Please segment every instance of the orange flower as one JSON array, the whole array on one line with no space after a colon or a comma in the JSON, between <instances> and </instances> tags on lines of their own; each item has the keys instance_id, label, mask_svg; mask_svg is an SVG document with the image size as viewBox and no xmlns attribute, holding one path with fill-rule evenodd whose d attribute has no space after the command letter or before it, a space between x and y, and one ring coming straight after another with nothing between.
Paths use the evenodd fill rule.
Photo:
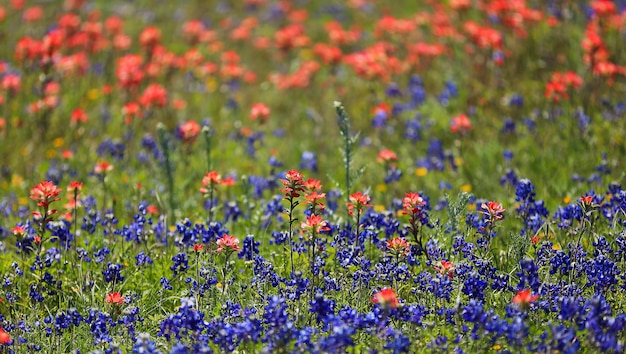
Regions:
<instances>
[{"instance_id":1,"label":"orange flower","mask_svg":"<svg viewBox=\"0 0 626 354\"><path fill-rule=\"evenodd\" d=\"M269 108L263 103L256 103L252 105L250 113L250 119L254 121L255 120L259 119L262 124L266 122L269 118L271 112Z\"/></svg>"},{"instance_id":2,"label":"orange flower","mask_svg":"<svg viewBox=\"0 0 626 354\"><path fill-rule=\"evenodd\" d=\"M98 162L94 168L94 173L98 175L104 174L105 172L109 172L113 170L114 166L105 161L101 161L103 162Z\"/></svg>"},{"instance_id":3,"label":"orange flower","mask_svg":"<svg viewBox=\"0 0 626 354\"><path fill-rule=\"evenodd\" d=\"M517 292L517 294L512 298L512 302L519 305L521 308L526 309L532 302L536 301L539 297L539 295L532 295L530 289L525 289Z\"/></svg>"},{"instance_id":4,"label":"orange flower","mask_svg":"<svg viewBox=\"0 0 626 354\"><path fill-rule=\"evenodd\" d=\"M397 296L394 290L390 288L384 288L376 293L372 298L372 302L383 306L387 306L391 308L396 308L399 304Z\"/></svg>"},{"instance_id":5,"label":"orange flower","mask_svg":"<svg viewBox=\"0 0 626 354\"><path fill-rule=\"evenodd\" d=\"M241 249L239 245L239 241L236 237L225 234L220 238L218 239L216 243L218 247L216 251L220 253L225 250L228 251L240 251Z\"/></svg>"},{"instance_id":6,"label":"orange flower","mask_svg":"<svg viewBox=\"0 0 626 354\"><path fill-rule=\"evenodd\" d=\"M367 194L364 194L360 192L357 192L350 195L348 204L349 214L353 216L353 211L356 206L356 208L359 214L360 213L364 210L364 207L373 206L370 204L368 204L371 199Z\"/></svg>"},{"instance_id":7,"label":"orange flower","mask_svg":"<svg viewBox=\"0 0 626 354\"><path fill-rule=\"evenodd\" d=\"M387 149L384 149L379 152L378 156L376 161L380 163L383 162L390 162L397 161L398 157L396 153L391 150Z\"/></svg>"},{"instance_id":8,"label":"orange flower","mask_svg":"<svg viewBox=\"0 0 626 354\"><path fill-rule=\"evenodd\" d=\"M200 132L201 128L199 124L196 121L190 120L181 125L178 130L178 134L182 140L186 143L193 144Z\"/></svg>"},{"instance_id":9,"label":"orange flower","mask_svg":"<svg viewBox=\"0 0 626 354\"><path fill-rule=\"evenodd\" d=\"M105 298L105 302L110 304L117 305L122 305L124 302L125 298L118 292L111 292L113 293L108 293Z\"/></svg>"},{"instance_id":10,"label":"orange flower","mask_svg":"<svg viewBox=\"0 0 626 354\"><path fill-rule=\"evenodd\" d=\"M31 192L30 198L37 201L37 206L48 207L50 203L60 200L58 196L61 191L54 183L49 181L41 182L30 190L30 194Z\"/></svg>"},{"instance_id":11,"label":"orange flower","mask_svg":"<svg viewBox=\"0 0 626 354\"><path fill-rule=\"evenodd\" d=\"M0 328L0 344L2 345L6 345L10 344L12 340L10 336L7 332L5 332L3 328Z\"/></svg>"},{"instance_id":12,"label":"orange flower","mask_svg":"<svg viewBox=\"0 0 626 354\"><path fill-rule=\"evenodd\" d=\"M409 254L410 250L410 246L406 240L400 237L396 237L393 239L387 240L387 249L392 252L399 255L406 256Z\"/></svg>"}]
</instances>

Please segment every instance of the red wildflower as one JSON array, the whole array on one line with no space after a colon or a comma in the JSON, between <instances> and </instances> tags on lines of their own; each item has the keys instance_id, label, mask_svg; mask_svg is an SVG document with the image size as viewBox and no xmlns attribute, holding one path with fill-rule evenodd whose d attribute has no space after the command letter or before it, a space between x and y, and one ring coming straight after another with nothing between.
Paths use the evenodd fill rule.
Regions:
<instances>
[{"instance_id":1,"label":"red wildflower","mask_svg":"<svg viewBox=\"0 0 626 354\"><path fill-rule=\"evenodd\" d=\"M319 204L319 201L325 199L327 194L323 193L319 193L316 191L314 191L310 193L305 195L305 199L304 204Z\"/></svg>"},{"instance_id":2,"label":"red wildflower","mask_svg":"<svg viewBox=\"0 0 626 354\"><path fill-rule=\"evenodd\" d=\"M71 125L75 125L79 123L84 123L88 122L89 118L87 114L84 110L80 108L75 108L71 115L70 122Z\"/></svg>"},{"instance_id":3,"label":"red wildflower","mask_svg":"<svg viewBox=\"0 0 626 354\"><path fill-rule=\"evenodd\" d=\"M193 144L195 141L201 130L200 124L193 120L189 120L181 125L178 129L178 134L182 140L186 143Z\"/></svg>"},{"instance_id":4,"label":"red wildflower","mask_svg":"<svg viewBox=\"0 0 626 354\"><path fill-rule=\"evenodd\" d=\"M301 223L301 227L305 232L305 230L310 231L315 234L319 234L320 232L329 230L328 225L327 227L327 222L323 220L321 216L315 215L311 215L306 218L306 222Z\"/></svg>"},{"instance_id":5,"label":"red wildflower","mask_svg":"<svg viewBox=\"0 0 626 354\"><path fill-rule=\"evenodd\" d=\"M462 114L452 118L450 129L452 133L460 132L464 134L471 130L472 129L472 125L470 120L469 119L465 114Z\"/></svg>"},{"instance_id":6,"label":"red wildflower","mask_svg":"<svg viewBox=\"0 0 626 354\"><path fill-rule=\"evenodd\" d=\"M353 215L354 208L356 208L358 213L361 214L365 207L372 206L371 204L368 204L371 199L369 195L357 192L350 195L348 205L349 215Z\"/></svg>"},{"instance_id":7,"label":"red wildflower","mask_svg":"<svg viewBox=\"0 0 626 354\"><path fill-rule=\"evenodd\" d=\"M241 250L240 246L238 245L239 241L236 237L225 234L220 238L218 239L216 243L218 247L216 251L220 253L225 250L229 252L237 251Z\"/></svg>"},{"instance_id":8,"label":"red wildflower","mask_svg":"<svg viewBox=\"0 0 626 354\"><path fill-rule=\"evenodd\" d=\"M118 292L111 292L113 293L108 293L105 298L105 302L109 304L116 305L121 305L124 303L125 297L124 297Z\"/></svg>"},{"instance_id":9,"label":"red wildflower","mask_svg":"<svg viewBox=\"0 0 626 354\"><path fill-rule=\"evenodd\" d=\"M318 191L322 189L322 186L320 181L316 179L310 178L308 178L307 181L304 182L304 187L310 191Z\"/></svg>"},{"instance_id":10,"label":"red wildflower","mask_svg":"<svg viewBox=\"0 0 626 354\"><path fill-rule=\"evenodd\" d=\"M284 187L282 190L283 193L285 193L286 197L299 197L300 193L304 191L304 183L302 174L296 170L291 170L285 173L285 179L280 180L282 181Z\"/></svg>"},{"instance_id":11,"label":"red wildflower","mask_svg":"<svg viewBox=\"0 0 626 354\"><path fill-rule=\"evenodd\" d=\"M584 196L580 197L580 200L584 205L589 206L592 204L593 200L593 196L589 195Z\"/></svg>"},{"instance_id":12,"label":"red wildflower","mask_svg":"<svg viewBox=\"0 0 626 354\"><path fill-rule=\"evenodd\" d=\"M455 270L454 264L448 261L444 260L442 260L439 264L434 266L435 270L441 274L447 274L447 276L451 279L453 278L454 268Z\"/></svg>"},{"instance_id":13,"label":"red wildflower","mask_svg":"<svg viewBox=\"0 0 626 354\"><path fill-rule=\"evenodd\" d=\"M113 170L114 168L114 166L107 162L106 161L102 161L97 163L94 168L94 173L98 175L101 175L107 172L109 172Z\"/></svg>"},{"instance_id":14,"label":"red wildflower","mask_svg":"<svg viewBox=\"0 0 626 354\"><path fill-rule=\"evenodd\" d=\"M398 157L396 153L391 150L387 149L384 149L379 152L378 156L376 161L380 163L383 162L392 162L397 161Z\"/></svg>"},{"instance_id":15,"label":"red wildflower","mask_svg":"<svg viewBox=\"0 0 626 354\"><path fill-rule=\"evenodd\" d=\"M12 340L9 334L2 328L0 328L0 344L2 345L6 345L10 344Z\"/></svg>"},{"instance_id":16,"label":"red wildflower","mask_svg":"<svg viewBox=\"0 0 626 354\"><path fill-rule=\"evenodd\" d=\"M398 255L407 256L410 252L410 246L408 242L404 239L400 237L396 237L393 239L387 240L387 249L393 253L397 254Z\"/></svg>"},{"instance_id":17,"label":"red wildflower","mask_svg":"<svg viewBox=\"0 0 626 354\"><path fill-rule=\"evenodd\" d=\"M150 84L144 91L142 95L139 99L139 101L144 107L149 108L156 106L157 107L162 107L166 106L168 98L167 97L167 90L162 86L158 84Z\"/></svg>"},{"instance_id":18,"label":"red wildflower","mask_svg":"<svg viewBox=\"0 0 626 354\"><path fill-rule=\"evenodd\" d=\"M30 190L30 198L37 201L37 205L47 208L50 203L60 200L58 196L61 191L53 182L48 181L44 182L41 182Z\"/></svg>"},{"instance_id":19,"label":"red wildflower","mask_svg":"<svg viewBox=\"0 0 626 354\"><path fill-rule=\"evenodd\" d=\"M13 234L14 235L23 237L21 236L23 236L27 233L26 232L25 226L21 225L17 225L11 230Z\"/></svg>"},{"instance_id":20,"label":"red wildflower","mask_svg":"<svg viewBox=\"0 0 626 354\"><path fill-rule=\"evenodd\" d=\"M215 171L210 171L203 177L202 182L202 188L200 188L200 192L204 194L208 193L209 191L210 190L205 187L211 187L211 188L216 185L218 185L222 183L222 178L220 174L219 174Z\"/></svg>"},{"instance_id":21,"label":"red wildflower","mask_svg":"<svg viewBox=\"0 0 626 354\"><path fill-rule=\"evenodd\" d=\"M394 290L390 288L384 288L376 293L372 298L372 302L384 306L388 306L392 308L396 308L399 304L397 296Z\"/></svg>"},{"instance_id":22,"label":"red wildflower","mask_svg":"<svg viewBox=\"0 0 626 354\"><path fill-rule=\"evenodd\" d=\"M2 89L14 94L20 90L21 86L21 80L20 76L13 74L6 74L2 79L0 86Z\"/></svg>"},{"instance_id":23,"label":"red wildflower","mask_svg":"<svg viewBox=\"0 0 626 354\"><path fill-rule=\"evenodd\" d=\"M266 122L269 118L271 110L263 103L256 103L252 105L250 113L250 119L254 121L255 120L259 119L262 124Z\"/></svg>"},{"instance_id":24,"label":"red wildflower","mask_svg":"<svg viewBox=\"0 0 626 354\"><path fill-rule=\"evenodd\" d=\"M194 244L193 249L196 252L201 252L203 249L204 248L202 244Z\"/></svg>"},{"instance_id":25,"label":"red wildflower","mask_svg":"<svg viewBox=\"0 0 626 354\"><path fill-rule=\"evenodd\" d=\"M529 289L525 289L517 292L517 294L512 298L512 302L519 305L521 307L525 309L526 308L533 302L536 301L539 297L539 295L531 295L531 290Z\"/></svg>"},{"instance_id":26,"label":"red wildflower","mask_svg":"<svg viewBox=\"0 0 626 354\"><path fill-rule=\"evenodd\" d=\"M404 208L403 214L415 214L419 212L422 206L426 204L421 196L417 193L412 192L410 193L406 193L402 201L403 203L403 210Z\"/></svg>"},{"instance_id":27,"label":"red wildflower","mask_svg":"<svg viewBox=\"0 0 626 354\"><path fill-rule=\"evenodd\" d=\"M151 49L155 47L156 45L160 43L161 37L161 32L158 28L151 26L147 26L149 27L144 28L139 37L139 41L141 46Z\"/></svg>"},{"instance_id":28,"label":"red wildflower","mask_svg":"<svg viewBox=\"0 0 626 354\"><path fill-rule=\"evenodd\" d=\"M493 201L489 201L491 202L483 203L481 204L481 208L484 209L479 212L486 215L489 215L491 219L495 221L498 220L502 220L504 217L503 213L505 210L500 203Z\"/></svg>"}]
</instances>

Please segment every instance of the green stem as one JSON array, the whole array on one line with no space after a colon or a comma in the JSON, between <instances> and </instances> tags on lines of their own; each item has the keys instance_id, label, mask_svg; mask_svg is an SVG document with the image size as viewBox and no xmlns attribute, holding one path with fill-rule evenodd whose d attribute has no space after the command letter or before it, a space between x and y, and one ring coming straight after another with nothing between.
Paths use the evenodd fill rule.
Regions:
<instances>
[{"instance_id":1,"label":"green stem","mask_svg":"<svg viewBox=\"0 0 626 354\"><path fill-rule=\"evenodd\" d=\"M165 124L161 123L157 123L157 130L161 147L162 148L165 161L164 165L167 179L167 183L169 195L168 194L169 213L170 219L173 220L174 210L175 212L174 191L174 186L173 167L171 161L169 148L167 140Z\"/></svg>"}]
</instances>

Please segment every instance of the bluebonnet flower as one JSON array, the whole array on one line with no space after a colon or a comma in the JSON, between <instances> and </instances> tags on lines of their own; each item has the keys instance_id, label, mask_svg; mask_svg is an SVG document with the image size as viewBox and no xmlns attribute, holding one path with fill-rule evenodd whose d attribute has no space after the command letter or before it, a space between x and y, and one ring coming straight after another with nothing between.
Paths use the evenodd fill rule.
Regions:
<instances>
[{"instance_id":1,"label":"bluebonnet flower","mask_svg":"<svg viewBox=\"0 0 626 354\"><path fill-rule=\"evenodd\" d=\"M159 335L164 337L169 340L174 336L178 341L182 338L188 338L193 341L199 334L207 328L208 324L204 319L204 313L201 312L194 309L195 300L192 298L181 298L181 306L180 306L177 313L171 315L161 322L159 330Z\"/></svg>"},{"instance_id":2,"label":"bluebonnet flower","mask_svg":"<svg viewBox=\"0 0 626 354\"><path fill-rule=\"evenodd\" d=\"M147 255L142 251L140 252L139 252L135 258L136 258L136 266L140 267L141 266L148 264L148 265L153 263L153 262L149 255Z\"/></svg>"},{"instance_id":3,"label":"bluebonnet flower","mask_svg":"<svg viewBox=\"0 0 626 354\"><path fill-rule=\"evenodd\" d=\"M525 289L529 287L535 292L539 292L539 288L541 285L538 272L539 268L532 259L527 258L520 261L521 270L516 274L519 278L519 283L516 289L521 290Z\"/></svg>"},{"instance_id":4,"label":"bluebonnet flower","mask_svg":"<svg viewBox=\"0 0 626 354\"><path fill-rule=\"evenodd\" d=\"M409 120L405 123L404 132L404 137L411 142L415 143L421 139L422 124L421 123L418 115L416 118Z\"/></svg>"},{"instance_id":5,"label":"bluebonnet flower","mask_svg":"<svg viewBox=\"0 0 626 354\"><path fill-rule=\"evenodd\" d=\"M484 300L484 291L487 286L487 282L478 274L472 271L467 277L463 284L463 288L462 290L464 294L468 295L472 299Z\"/></svg>"},{"instance_id":6,"label":"bluebonnet flower","mask_svg":"<svg viewBox=\"0 0 626 354\"><path fill-rule=\"evenodd\" d=\"M238 205L236 201L229 201L225 203L224 204L224 221L226 222L230 221L235 222L242 216L242 212Z\"/></svg>"},{"instance_id":7,"label":"bluebonnet flower","mask_svg":"<svg viewBox=\"0 0 626 354\"><path fill-rule=\"evenodd\" d=\"M120 264L117 264L109 262L108 261L106 269L102 272L104 277L105 282L116 282L114 283L120 282L124 280L124 278L121 274L121 271L124 266Z\"/></svg>"},{"instance_id":8,"label":"bluebonnet flower","mask_svg":"<svg viewBox=\"0 0 626 354\"><path fill-rule=\"evenodd\" d=\"M535 201L535 196L534 187L531 181L527 179L520 179L516 188L516 200L520 203L516 210L521 216L524 221L524 227L521 231L521 235L528 234L534 235L541 227L544 223L543 219L549 215L549 213L545 206L543 201Z\"/></svg>"},{"instance_id":9,"label":"bluebonnet flower","mask_svg":"<svg viewBox=\"0 0 626 354\"><path fill-rule=\"evenodd\" d=\"M287 305L284 298L277 296L268 297L268 302L264 309L263 319L263 323L266 327L265 335L263 336L262 341L266 345L264 349L270 351L279 350L287 346L295 335L295 328L294 324L290 319L287 312Z\"/></svg>"},{"instance_id":10,"label":"bluebonnet flower","mask_svg":"<svg viewBox=\"0 0 626 354\"><path fill-rule=\"evenodd\" d=\"M619 270L616 264L610 260L604 255L600 254L588 263L587 270L587 276L589 283L595 285L597 291L608 291L612 286L617 284L621 272Z\"/></svg>"},{"instance_id":11,"label":"bluebonnet flower","mask_svg":"<svg viewBox=\"0 0 626 354\"><path fill-rule=\"evenodd\" d=\"M303 277L303 273L297 271L292 273L289 280L284 280L286 288L282 293L287 299L292 300L297 300L309 289L310 285L309 279Z\"/></svg>"},{"instance_id":12,"label":"bluebonnet flower","mask_svg":"<svg viewBox=\"0 0 626 354\"><path fill-rule=\"evenodd\" d=\"M162 286L165 290L171 290L173 289L171 285L170 286L170 281L166 278L165 277L161 277L160 280L160 282Z\"/></svg>"},{"instance_id":13,"label":"bluebonnet flower","mask_svg":"<svg viewBox=\"0 0 626 354\"><path fill-rule=\"evenodd\" d=\"M243 243L242 249L238 254L238 258L248 261L254 260L254 256L259 254L259 248L260 242L256 241L253 235L249 235L244 238Z\"/></svg>"},{"instance_id":14,"label":"bluebonnet flower","mask_svg":"<svg viewBox=\"0 0 626 354\"><path fill-rule=\"evenodd\" d=\"M139 333L136 338L136 340L133 346L132 351L133 354L159 354L162 352L157 349L156 344L150 337L150 334L146 333Z\"/></svg>"},{"instance_id":15,"label":"bluebonnet flower","mask_svg":"<svg viewBox=\"0 0 626 354\"><path fill-rule=\"evenodd\" d=\"M325 320L334 315L335 311L335 301L326 299L321 292L317 292L313 300L309 302L310 307L308 312L315 314L316 321L320 324L325 324L324 329L328 326L329 322Z\"/></svg>"},{"instance_id":16,"label":"bluebonnet flower","mask_svg":"<svg viewBox=\"0 0 626 354\"><path fill-rule=\"evenodd\" d=\"M172 257L173 264L170 268L175 276L179 274L181 272L183 273L187 271L188 267L188 261L186 253L182 252L179 253Z\"/></svg>"},{"instance_id":17,"label":"bluebonnet flower","mask_svg":"<svg viewBox=\"0 0 626 354\"><path fill-rule=\"evenodd\" d=\"M402 97L403 95L402 91L396 83L392 82L387 87L385 91L386 95L393 98Z\"/></svg>"}]
</instances>

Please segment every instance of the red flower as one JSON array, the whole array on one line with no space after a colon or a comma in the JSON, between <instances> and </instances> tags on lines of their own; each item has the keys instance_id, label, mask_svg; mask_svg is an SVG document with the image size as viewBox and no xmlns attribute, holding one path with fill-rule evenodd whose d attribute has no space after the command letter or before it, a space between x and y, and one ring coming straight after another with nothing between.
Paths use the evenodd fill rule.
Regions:
<instances>
[{"instance_id":1,"label":"red flower","mask_svg":"<svg viewBox=\"0 0 626 354\"><path fill-rule=\"evenodd\" d=\"M194 244L193 249L196 252L201 252L203 249L204 248L202 244Z\"/></svg>"},{"instance_id":2,"label":"red flower","mask_svg":"<svg viewBox=\"0 0 626 354\"><path fill-rule=\"evenodd\" d=\"M72 113L71 115L70 122L71 125L75 125L79 123L87 123L89 119L89 118L87 114L84 110L80 108L76 108Z\"/></svg>"},{"instance_id":3,"label":"red flower","mask_svg":"<svg viewBox=\"0 0 626 354\"><path fill-rule=\"evenodd\" d=\"M322 186L320 181L312 178L308 178L307 181L304 182L304 187L310 191L318 191L322 189Z\"/></svg>"},{"instance_id":4,"label":"red flower","mask_svg":"<svg viewBox=\"0 0 626 354\"><path fill-rule=\"evenodd\" d=\"M422 206L426 204L418 193L412 192L410 193L406 193L402 201L403 203L404 214L415 214L419 212Z\"/></svg>"},{"instance_id":5,"label":"red flower","mask_svg":"<svg viewBox=\"0 0 626 354\"><path fill-rule=\"evenodd\" d=\"M592 204L593 200L593 196L589 195L588 195L580 197L580 200L583 204L588 206Z\"/></svg>"},{"instance_id":6,"label":"red flower","mask_svg":"<svg viewBox=\"0 0 626 354\"><path fill-rule=\"evenodd\" d=\"M393 239L387 240L387 249L392 252L399 255L406 256L410 253L410 246L408 242L404 239L400 237L396 237Z\"/></svg>"},{"instance_id":7,"label":"red flower","mask_svg":"<svg viewBox=\"0 0 626 354\"><path fill-rule=\"evenodd\" d=\"M241 250L240 246L238 245L239 241L236 237L227 235L228 234L225 234L220 238L216 241L218 247L216 251L220 253L225 250L230 252L234 251L238 251Z\"/></svg>"},{"instance_id":8,"label":"red flower","mask_svg":"<svg viewBox=\"0 0 626 354\"><path fill-rule=\"evenodd\" d=\"M452 133L460 132L464 134L471 130L472 129L472 125L470 120L469 119L465 114L462 114L452 118L450 129Z\"/></svg>"},{"instance_id":9,"label":"red flower","mask_svg":"<svg viewBox=\"0 0 626 354\"><path fill-rule=\"evenodd\" d=\"M58 196L61 191L53 182L48 181L44 182L41 182L30 190L30 198L38 202L37 205L47 208L50 203L60 200Z\"/></svg>"},{"instance_id":10,"label":"red flower","mask_svg":"<svg viewBox=\"0 0 626 354\"><path fill-rule=\"evenodd\" d=\"M67 188L67 192L72 192L76 190L78 191L82 190L83 184L83 183L76 181L72 181Z\"/></svg>"},{"instance_id":11,"label":"red flower","mask_svg":"<svg viewBox=\"0 0 626 354\"><path fill-rule=\"evenodd\" d=\"M191 120L182 124L178 129L178 133L181 138L183 142L193 144L195 141L201 130L200 124L195 121Z\"/></svg>"},{"instance_id":12,"label":"red flower","mask_svg":"<svg viewBox=\"0 0 626 354\"><path fill-rule=\"evenodd\" d=\"M304 191L304 183L302 174L296 170L291 170L285 173L285 179L281 180L284 186L281 192L285 193L286 197L296 198L300 196L300 193Z\"/></svg>"},{"instance_id":13,"label":"red flower","mask_svg":"<svg viewBox=\"0 0 626 354\"><path fill-rule=\"evenodd\" d=\"M221 175L220 175L215 171L210 171L203 177L202 182L202 188L200 188L200 192L204 194L209 193L209 189L205 187L212 187L216 185L222 184L222 180Z\"/></svg>"},{"instance_id":14,"label":"red flower","mask_svg":"<svg viewBox=\"0 0 626 354\"><path fill-rule=\"evenodd\" d=\"M368 204L371 199L369 195L357 192L350 195L348 205L349 215L353 215L354 208L356 208L358 213L363 213L364 207L373 206L370 204Z\"/></svg>"},{"instance_id":15,"label":"red flower","mask_svg":"<svg viewBox=\"0 0 626 354\"><path fill-rule=\"evenodd\" d=\"M505 210L500 203L493 201L492 201L485 203L481 204L481 208L484 209L479 212L486 215L489 215L492 220L502 220L504 217L503 213Z\"/></svg>"},{"instance_id":16,"label":"red flower","mask_svg":"<svg viewBox=\"0 0 626 354\"><path fill-rule=\"evenodd\" d=\"M396 308L399 302L396 294L394 290L390 288L384 288L376 293L372 298L372 303L379 304L383 306L388 306L392 308Z\"/></svg>"},{"instance_id":17,"label":"red flower","mask_svg":"<svg viewBox=\"0 0 626 354\"><path fill-rule=\"evenodd\" d=\"M442 260L439 265L435 265L434 267L436 271L437 271L441 274L447 274L447 276L451 279L453 278L454 268L455 270L454 264L448 261L444 260Z\"/></svg>"},{"instance_id":18,"label":"red flower","mask_svg":"<svg viewBox=\"0 0 626 354\"><path fill-rule=\"evenodd\" d=\"M162 86L158 84L150 84L144 91L142 95L139 99L139 101L144 107L149 108L154 106L158 107L162 107L166 106L168 98L167 96L168 94L166 89Z\"/></svg>"},{"instance_id":19,"label":"red flower","mask_svg":"<svg viewBox=\"0 0 626 354\"><path fill-rule=\"evenodd\" d=\"M512 302L519 305L523 308L527 308L532 302L536 301L539 297L539 295L531 295L531 290L529 289L525 289L517 292L517 294L512 298Z\"/></svg>"},{"instance_id":20,"label":"red flower","mask_svg":"<svg viewBox=\"0 0 626 354\"><path fill-rule=\"evenodd\" d=\"M158 28L151 26L144 28L139 37L139 41L141 46L149 48L156 46L160 42L161 38L161 32Z\"/></svg>"},{"instance_id":21,"label":"red flower","mask_svg":"<svg viewBox=\"0 0 626 354\"><path fill-rule=\"evenodd\" d=\"M327 222L322 219L322 217L316 215L312 215L306 218L306 222L301 223L301 227L303 231L308 230L312 231L315 234L319 234L320 232L329 230L328 225L327 227Z\"/></svg>"},{"instance_id":22,"label":"red flower","mask_svg":"<svg viewBox=\"0 0 626 354\"><path fill-rule=\"evenodd\" d=\"M125 298L118 292L114 292L112 293L108 293L105 298L105 302L110 304L117 305L122 305L124 302Z\"/></svg>"},{"instance_id":23,"label":"red flower","mask_svg":"<svg viewBox=\"0 0 626 354\"><path fill-rule=\"evenodd\" d=\"M254 121L255 120L260 119L261 123L266 123L269 118L271 110L263 103L256 103L252 105L250 113L250 119Z\"/></svg>"},{"instance_id":24,"label":"red flower","mask_svg":"<svg viewBox=\"0 0 626 354\"><path fill-rule=\"evenodd\" d=\"M398 157L396 153L391 150L387 149L385 149L380 151L377 158L377 162L381 163L382 162L390 162L397 161Z\"/></svg>"},{"instance_id":25,"label":"red flower","mask_svg":"<svg viewBox=\"0 0 626 354\"><path fill-rule=\"evenodd\" d=\"M5 332L3 328L0 328L0 344L2 345L6 345L10 344L12 340L10 336L7 332Z\"/></svg>"},{"instance_id":26,"label":"red flower","mask_svg":"<svg viewBox=\"0 0 626 354\"><path fill-rule=\"evenodd\" d=\"M113 170L114 166L105 161L103 161L97 163L94 168L94 173L98 175L105 174L103 173L109 172Z\"/></svg>"},{"instance_id":27,"label":"red flower","mask_svg":"<svg viewBox=\"0 0 626 354\"><path fill-rule=\"evenodd\" d=\"M19 236L23 236L27 233L26 232L25 226L21 225L17 225L11 230L13 234L14 235Z\"/></svg>"}]
</instances>

